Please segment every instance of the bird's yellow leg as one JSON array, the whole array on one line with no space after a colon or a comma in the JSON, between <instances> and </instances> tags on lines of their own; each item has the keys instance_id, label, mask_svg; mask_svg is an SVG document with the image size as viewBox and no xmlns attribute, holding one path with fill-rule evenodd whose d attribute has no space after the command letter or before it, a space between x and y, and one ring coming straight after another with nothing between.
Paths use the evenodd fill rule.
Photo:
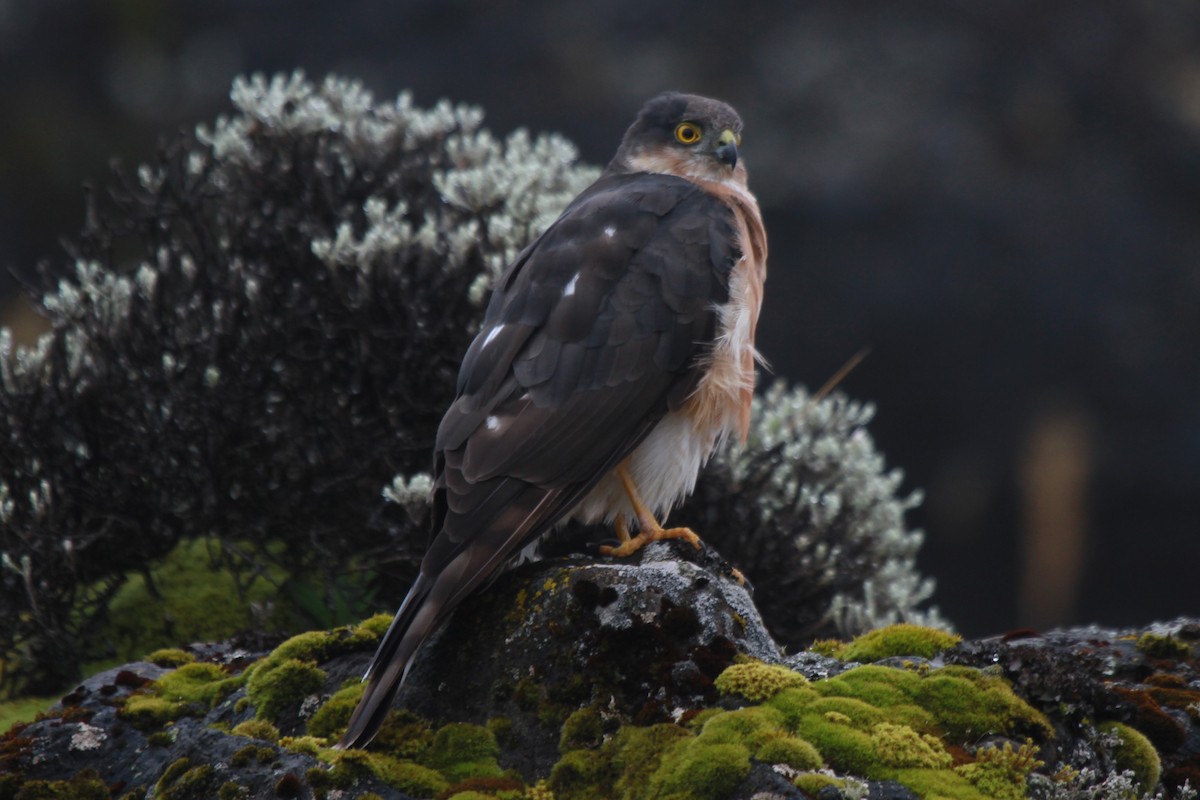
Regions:
<instances>
[{"instance_id":1,"label":"bird's yellow leg","mask_svg":"<svg viewBox=\"0 0 1200 800\"><path fill-rule=\"evenodd\" d=\"M623 518L618 518L616 525L616 532L621 544L616 547L600 546L600 554L622 557L626 557L636 552L650 542L665 539L685 539L699 550L701 546L699 536L687 527L664 529L641 500L634 483L626 468L623 464L616 469L616 473L622 484L639 522L639 532L637 536L630 536L627 526Z\"/></svg>"}]
</instances>

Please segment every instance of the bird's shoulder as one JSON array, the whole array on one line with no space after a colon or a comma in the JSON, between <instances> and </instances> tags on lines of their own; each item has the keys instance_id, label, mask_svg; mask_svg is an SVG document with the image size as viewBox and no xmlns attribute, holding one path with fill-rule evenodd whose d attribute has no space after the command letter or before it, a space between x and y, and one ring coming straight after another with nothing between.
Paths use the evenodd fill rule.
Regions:
<instances>
[{"instance_id":1,"label":"bird's shoulder","mask_svg":"<svg viewBox=\"0 0 1200 800\"><path fill-rule=\"evenodd\" d=\"M740 254L732 208L722 199L690 181L672 175L653 173L621 173L602 176L573 200L554 223L515 259L497 284L487 317L493 317L504 310L514 294L538 296L542 289L562 289L580 272L590 273L611 284L633 271L665 272L667 268L710 267L723 273ZM648 249L674 257L670 260L652 259L639 262L635 255ZM516 317L511 310L503 316L510 322Z\"/></svg>"}]
</instances>

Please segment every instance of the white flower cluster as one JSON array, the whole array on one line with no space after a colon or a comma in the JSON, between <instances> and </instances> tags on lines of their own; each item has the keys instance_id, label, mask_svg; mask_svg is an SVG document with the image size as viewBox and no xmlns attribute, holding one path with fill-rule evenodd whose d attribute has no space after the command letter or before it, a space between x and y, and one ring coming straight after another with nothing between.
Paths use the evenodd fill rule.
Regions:
<instances>
[{"instance_id":1,"label":"white flower cluster","mask_svg":"<svg viewBox=\"0 0 1200 800\"><path fill-rule=\"evenodd\" d=\"M424 513L430 501L433 487L433 479L429 474L421 472L407 478L402 475L395 476L391 484L383 488L382 495L386 500L399 505L413 518L420 518Z\"/></svg>"},{"instance_id":2,"label":"white flower cluster","mask_svg":"<svg viewBox=\"0 0 1200 800\"><path fill-rule=\"evenodd\" d=\"M314 236L311 250L324 264L370 270L410 245L441 254L447 269L459 269L484 237L485 269L471 286L470 298L479 305L494 279L520 250L558 215L567 202L600 174L597 169L578 166L575 146L556 134L533 137L521 129L502 142L480 127L484 113L476 107L440 102L428 111L414 107L410 93L402 93L393 104L375 104L371 93L356 82L330 76L317 88L298 72L269 79L261 75L236 80L231 95L241 115L220 118L212 128L202 125L196 129L197 139L211 147L213 159L222 165L255 166L266 156L255 144L253 134L263 129L286 135L336 130L339 165L345 177L386 153L415 153L439 146L445 166L432 175L444 205L413 210L404 201L390 206L381 198L370 198L362 207L367 226L360 231L347 219L327 236ZM200 172L204 165L199 161L188 168Z\"/></svg>"}]
</instances>

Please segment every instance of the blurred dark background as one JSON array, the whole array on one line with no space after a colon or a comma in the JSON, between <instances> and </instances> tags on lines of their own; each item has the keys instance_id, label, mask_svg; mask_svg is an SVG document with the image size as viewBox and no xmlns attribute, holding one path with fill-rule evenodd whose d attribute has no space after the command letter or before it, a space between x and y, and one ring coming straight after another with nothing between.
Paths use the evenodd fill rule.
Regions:
<instances>
[{"instance_id":1,"label":"blurred dark background","mask_svg":"<svg viewBox=\"0 0 1200 800\"><path fill-rule=\"evenodd\" d=\"M36 335L37 323L15 291L41 259L60 269L68 262L59 242L83 224L83 182L104 183L112 156L131 166L153 155L158 139L225 111L230 80L239 73L302 70L317 80L331 71L360 79L384 101L409 88L420 106L444 97L483 106L489 127L501 135L519 127L563 132L591 163L605 163L643 100L670 87L718 96L739 108L748 124L743 151L766 216L773 254L760 342L777 375L816 388L863 346L872 350L843 387L880 408L873 431L884 453L927 498L911 520L928 535L919 566L938 581L937 605L967 635L1072 623L1132 624L1200 611L1200 91L1200 5L1184 0L1149 3L933 1L808 3L628 0L588 3L420 0L211 0L205 3L158 0L0 0L0 313L21 340Z\"/></svg>"}]
</instances>

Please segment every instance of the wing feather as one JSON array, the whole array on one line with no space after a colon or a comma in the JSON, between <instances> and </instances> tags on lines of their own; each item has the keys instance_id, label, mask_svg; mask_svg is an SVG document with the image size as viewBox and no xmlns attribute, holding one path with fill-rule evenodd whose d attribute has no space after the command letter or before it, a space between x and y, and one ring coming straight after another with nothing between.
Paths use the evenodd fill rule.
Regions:
<instances>
[{"instance_id":1,"label":"wing feather","mask_svg":"<svg viewBox=\"0 0 1200 800\"><path fill-rule=\"evenodd\" d=\"M668 411L677 408L697 386L716 324L716 306L728 298L729 273L740 255L732 210L688 181L662 174L607 174L585 191L536 242L521 253L498 282L480 331L463 360L456 397L437 431L433 537L418 578L368 671L370 683L342 741L343 747L365 744L377 731L418 647L465 596L487 581L523 546L555 524L642 441Z\"/></svg>"}]
</instances>

